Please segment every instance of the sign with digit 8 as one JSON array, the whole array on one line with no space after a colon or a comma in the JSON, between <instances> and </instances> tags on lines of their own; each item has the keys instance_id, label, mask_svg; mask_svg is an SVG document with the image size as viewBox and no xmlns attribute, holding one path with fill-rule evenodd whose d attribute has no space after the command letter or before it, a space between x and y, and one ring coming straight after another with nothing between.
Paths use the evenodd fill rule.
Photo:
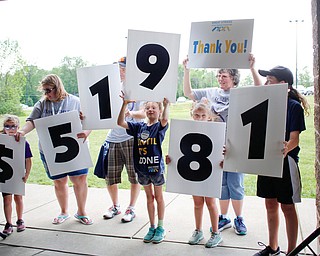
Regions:
<instances>
[{"instance_id":1,"label":"sign with digit 8","mask_svg":"<svg viewBox=\"0 0 320 256\"><path fill-rule=\"evenodd\" d=\"M220 163L223 159L223 150L225 130L225 123L204 122L189 120L176 120L172 119L170 125L169 157L171 161L168 165L167 184L166 186L167 192L171 192L194 195L212 197L220 197L221 192L222 174Z\"/></svg>"},{"instance_id":2,"label":"sign with digit 8","mask_svg":"<svg viewBox=\"0 0 320 256\"><path fill-rule=\"evenodd\" d=\"M13 136L9 136L5 134L0 134L0 192L21 195L25 195L25 184L22 179L25 173L25 147L26 141L24 137L21 137L18 143Z\"/></svg>"},{"instance_id":3,"label":"sign with digit 8","mask_svg":"<svg viewBox=\"0 0 320 256\"><path fill-rule=\"evenodd\" d=\"M224 166L224 171L238 172L277 177L282 177L283 161L283 156L282 152L285 135L286 113L288 88L288 84L279 84L275 85L242 87L230 89L230 102L226 138L226 152Z\"/></svg>"},{"instance_id":4,"label":"sign with digit 8","mask_svg":"<svg viewBox=\"0 0 320 256\"><path fill-rule=\"evenodd\" d=\"M137 100L145 100L162 102L165 96L170 102L175 102L176 98L178 71L180 35L176 34L131 30L129 30L128 35L127 57L126 72L126 84L124 88L126 99Z\"/></svg>"},{"instance_id":5,"label":"sign with digit 8","mask_svg":"<svg viewBox=\"0 0 320 256\"><path fill-rule=\"evenodd\" d=\"M53 176L73 171L91 167L93 166L87 143L83 143L83 138L77 138L78 133L82 132L81 124L78 111L73 111L64 113L34 120L39 139L51 177Z\"/></svg>"}]
</instances>

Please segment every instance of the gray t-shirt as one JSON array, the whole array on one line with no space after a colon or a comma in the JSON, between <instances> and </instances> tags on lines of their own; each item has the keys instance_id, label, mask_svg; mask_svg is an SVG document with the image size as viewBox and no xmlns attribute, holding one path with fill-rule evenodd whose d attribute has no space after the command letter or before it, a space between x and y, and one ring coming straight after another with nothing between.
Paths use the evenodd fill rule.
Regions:
<instances>
[{"instance_id":1,"label":"gray t-shirt","mask_svg":"<svg viewBox=\"0 0 320 256\"><path fill-rule=\"evenodd\" d=\"M115 128L110 130L108 134L107 133L106 141L114 143L120 143L128 140L132 138L134 138L133 137L127 134L126 129L119 127L120 128ZM138 101L137 102L131 103L128 104L127 109L130 111L139 111L144 102ZM130 117L126 117L126 121L133 122L138 122L143 121L140 119L135 119Z\"/></svg>"},{"instance_id":2,"label":"gray t-shirt","mask_svg":"<svg viewBox=\"0 0 320 256\"><path fill-rule=\"evenodd\" d=\"M220 88L214 88L216 87L212 88L196 89L192 90L192 91L196 100L200 100L204 97L208 99L211 105L211 109L213 113L219 114L223 121L226 122L227 120L228 113L229 103L230 90L226 91Z\"/></svg>"}]
</instances>

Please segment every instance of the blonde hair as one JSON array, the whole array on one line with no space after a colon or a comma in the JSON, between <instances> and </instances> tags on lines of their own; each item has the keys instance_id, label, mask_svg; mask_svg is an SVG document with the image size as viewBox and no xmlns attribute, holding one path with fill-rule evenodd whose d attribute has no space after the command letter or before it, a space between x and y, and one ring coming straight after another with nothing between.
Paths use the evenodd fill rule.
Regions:
<instances>
[{"instance_id":1,"label":"blonde hair","mask_svg":"<svg viewBox=\"0 0 320 256\"><path fill-rule=\"evenodd\" d=\"M190 110L190 115L193 116L194 112L198 110L205 110L208 114L209 118L208 121L218 122L222 122L222 118L217 114L212 111L211 109L209 100L207 98L203 97L200 101L196 102L193 102L192 107Z\"/></svg>"},{"instance_id":2,"label":"blonde hair","mask_svg":"<svg viewBox=\"0 0 320 256\"><path fill-rule=\"evenodd\" d=\"M46 85L52 86L56 91L57 102L58 101L60 101L65 98L68 94L65 89L65 88L61 79L58 75L52 74L48 74L50 75L45 76L41 81L38 89L41 91L43 90L43 86ZM47 95L44 95L44 98L48 100Z\"/></svg>"},{"instance_id":3,"label":"blonde hair","mask_svg":"<svg viewBox=\"0 0 320 256\"><path fill-rule=\"evenodd\" d=\"M20 121L18 117L19 116L9 114L5 114L7 115L4 115L3 123L3 127L2 128L1 133L4 133L4 127L7 122L11 122L10 121L15 123L15 126L16 124L19 128L20 124Z\"/></svg>"}]
</instances>

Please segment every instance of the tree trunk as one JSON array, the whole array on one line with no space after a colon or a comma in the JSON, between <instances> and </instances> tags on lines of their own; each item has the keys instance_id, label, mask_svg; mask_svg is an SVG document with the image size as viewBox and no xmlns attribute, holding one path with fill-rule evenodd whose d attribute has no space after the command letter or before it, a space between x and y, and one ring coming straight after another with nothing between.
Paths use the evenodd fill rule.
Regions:
<instances>
[{"instance_id":1,"label":"tree trunk","mask_svg":"<svg viewBox=\"0 0 320 256\"><path fill-rule=\"evenodd\" d=\"M317 0L311 0L312 12L313 36L313 40L314 56L313 63L314 85L314 115L315 137L316 153L315 158L316 156L315 163L315 174L317 190L316 191L316 204L317 210L316 208L317 218L317 227L320 227L320 109L319 105L320 101L320 51L319 45L320 41L319 36L320 38L320 2ZM320 251L320 237L318 237L317 244L318 255Z\"/></svg>"}]
</instances>

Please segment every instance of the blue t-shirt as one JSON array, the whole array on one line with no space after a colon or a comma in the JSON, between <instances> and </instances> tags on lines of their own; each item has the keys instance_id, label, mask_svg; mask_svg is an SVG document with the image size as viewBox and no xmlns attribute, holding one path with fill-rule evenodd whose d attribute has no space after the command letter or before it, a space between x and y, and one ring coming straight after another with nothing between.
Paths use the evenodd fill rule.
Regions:
<instances>
[{"instance_id":1,"label":"blue t-shirt","mask_svg":"<svg viewBox=\"0 0 320 256\"><path fill-rule=\"evenodd\" d=\"M168 128L168 124L162 128L160 121L150 126L143 122L128 122L129 129L127 129L127 134L134 136L134 146L133 150L134 154L134 165L136 173L141 173L145 175L158 175L163 174L165 169L161 146L165 136L165 132L166 132Z\"/></svg>"},{"instance_id":2,"label":"blue t-shirt","mask_svg":"<svg viewBox=\"0 0 320 256\"><path fill-rule=\"evenodd\" d=\"M287 112L286 123L286 127L285 140L288 141L290 137L290 132L297 131L301 132L305 130L306 129L304 115L304 111L301 105L298 101L288 98ZM298 145L297 147L291 150L288 154L290 156L297 162L298 162L298 154L300 150L300 148Z\"/></svg>"}]
</instances>

